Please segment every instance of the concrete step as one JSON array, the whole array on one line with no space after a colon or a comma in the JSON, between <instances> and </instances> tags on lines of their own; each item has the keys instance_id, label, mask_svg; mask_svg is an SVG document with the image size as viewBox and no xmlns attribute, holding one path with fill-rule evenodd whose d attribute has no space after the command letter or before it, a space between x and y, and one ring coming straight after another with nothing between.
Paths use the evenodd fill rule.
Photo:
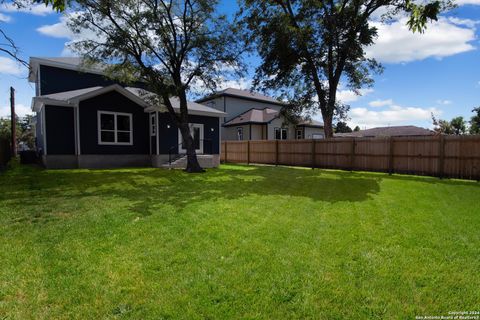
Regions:
<instances>
[{"instance_id":1,"label":"concrete step","mask_svg":"<svg viewBox=\"0 0 480 320\"><path fill-rule=\"evenodd\" d=\"M185 169L187 165L187 157L186 155L182 157L177 159L170 164L168 162L161 166L164 168L177 169ZM211 155L197 155L197 158L201 166L205 168L211 168L213 163L213 156Z\"/></svg>"}]
</instances>

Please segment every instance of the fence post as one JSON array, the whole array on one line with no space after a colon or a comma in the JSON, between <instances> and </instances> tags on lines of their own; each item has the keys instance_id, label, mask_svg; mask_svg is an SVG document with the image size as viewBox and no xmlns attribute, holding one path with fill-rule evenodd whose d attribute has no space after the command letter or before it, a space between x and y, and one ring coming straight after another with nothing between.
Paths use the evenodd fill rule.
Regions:
<instances>
[{"instance_id":1,"label":"fence post","mask_svg":"<svg viewBox=\"0 0 480 320\"><path fill-rule=\"evenodd\" d=\"M389 175L392 175L394 170L393 169L393 159L394 141L392 136L390 136L389 139L389 154L388 167L388 171Z\"/></svg>"},{"instance_id":2,"label":"fence post","mask_svg":"<svg viewBox=\"0 0 480 320\"><path fill-rule=\"evenodd\" d=\"M250 162L250 140L248 140L247 143L247 163L249 166Z\"/></svg>"},{"instance_id":3,"label":"fence post","mask_svg":"<svg viewBox=\"0 0 480 320\"><path fill-rule=\"evenodd\" d=\"M229 141L225 140L224 151L225 152L224 163L227 163L227 153L228 155L227 149L227 145L228 143L227 142Z\"/></svg>"},{"instance_id":4,"label":"fence post","mask_svg":"<svg viewBox=\"0 0 480 320\"><path fill-rule=\"evenodd\" d=\"M279 158L279 151L278 140L275 140L276 144L275 142L276 147L275 145L276 150L275 165L278 166Z\"/></svg>"},{"instance_id":5,"label":"fence post","mask_svg":"<svg viewBox=\"0 0 480 320\"><path fill-rule=\"evenodd\" d=\"M316 168L315 167L315 139L312 139L311 144L312 142L311 155L311 161L312 169Z\"/></svg>"},{"instance_id":6,"label":"fence post","mask_svg":"<svg viewBox=\"0 0 480 320\"><path fill-rule=\"evenodd\" d=\"M438 154L439 152L438 159L438 172L437 174L440 179L442 179L444 175L444 167L445 147L445 137L442 135L440 135L439 138L439 149Z\"/></svg>"},{"instance_id":7,"label":"fence post","mask_svg":"<svg viewBox=\"0 0 480 320\"><path fill-rule=\"evenodd\" d=\"M355 138L352 138L351 143L352 141L351 146L350 163L350 171L353 171L354 167L355 148L355 143L356 145Z\"/></svg>"}]
</instances>

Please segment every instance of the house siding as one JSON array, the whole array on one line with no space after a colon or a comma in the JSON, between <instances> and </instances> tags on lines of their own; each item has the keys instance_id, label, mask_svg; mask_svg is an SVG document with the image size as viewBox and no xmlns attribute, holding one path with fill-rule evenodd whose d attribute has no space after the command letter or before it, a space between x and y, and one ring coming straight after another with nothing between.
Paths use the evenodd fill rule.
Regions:
<instances>
[{"instance_id":1,"label":"house siding","mask_svg":"<svg viewBox=\"0 0 480 320\"><path fill-rule=\"evenodd\" d=\"M171 147L175 153L178 152L179 137L178 129L169 113L159 113L159 126L158 130L159 138L159 154L169 154ZM210 143L204 142L204 154L219 154L219 118L194 115L189 115L189 123L196 123L204 125L204 140L210 140Z\"/></svg>"},{"instance_id":2,"label":"house siding","mask_svg":"<svg viewBox=\"0 0 480 320\"><path fill-rule=\"evenodd\" d=\"M74 108L70 107L48 106L45 106L45 119L46 123L53 124L46 127L47 153L53 155L75 155L75 137L74 114Z\"/></svg>"},{"instance_id":3,"label":"house siding","mask_svg":"<svg viewBox=\"0 0 480 320\"><path fill-rule=\"evenodd\" d=\"M38 92L37 95L43 95L80 89L98 86L107 86L118 83L117 81L111 80L100 74L84 73L79 71L71 70L48 66L40 65L40 83L37 83L36 87ZM143 87L141 83L138 83L132 86Z\"/></svg>"},{"instance_id":4,"label":"house siding","mask_svg":"<svg viewBox=\"0 0 480 320\"><path fill-rule=\"evenodd\" d=\"M322 128L304 127L304 138L307 139L312 139L314 134L319 134L323 135L324 138L325 134L324 131Z\"/></svg>"},{"instance_id":5,"label":"house siding","mask_svg":"<svg viewBox=\"0 0 480 320\"><path fill-rule=\"evenodd\" d=\"M280 111L282 107L279 105L266 102L255 101L246 99L239 98L228 96L222 96L202 102L202 104L216 109L227 113L227 116L225 117L223 122L229 121L234 118L240 114L245 112L253 108L258 109L270 108L276 110Z\"/></svg>"},{"instance_id":6,"label":"house siding","mask_svg":"<svg viewBox=\"0 0 480 320\"><path fill-rule=\"evenodd\" d=\"M284 125L284 119L280 117L273 120L269 123L268 128L268 139L271 140L275 140L275 128L287 128L287 140L294 140L295 138L295 126L291 124L287 125Z\"/></svg>"},{"instance_id":7,"label":"house siding","mask_svg":"<svg viewBox=\"0 0 480 320\"><path fill-rule=\"evenodd\" d=\"M149 127L149 114L144 112L144 108L117 92L113 91L80 102L79 107L80 136L81 154L95 154L99 155L118 154L150 154L150 147L149 140L150 136ZM133 145L102 145L98 144L98 111L105 111L129 113L132 114L133 141Z\"/></svg>"},{"instance_id":8,"label":"house siding","mask_svg":"<svg viewBox=\"0 0 480 320\"><path fill-rule=\"evenodd\" d=\"M41 111L36 113L35 135L35 139L36 149L41 155L44 154L44 145L43 126L44 126L43 121L43 116L44 108L42 108Z\"/></svg>"},{"instance_id":9,"label":"house siding","mask_svg":"<svg viewBox=\"0 0 480 320\"><path fill-rule=\"evenodd\" d=\"M275 110L280 111L282 107L278 105L265 102L261 102L232 97L225 97L226 109L227 117L225 118L227 122L228 121L242 113L243 113L253 108L258 109L270 108Z\"/></svg>"}]
</instances>

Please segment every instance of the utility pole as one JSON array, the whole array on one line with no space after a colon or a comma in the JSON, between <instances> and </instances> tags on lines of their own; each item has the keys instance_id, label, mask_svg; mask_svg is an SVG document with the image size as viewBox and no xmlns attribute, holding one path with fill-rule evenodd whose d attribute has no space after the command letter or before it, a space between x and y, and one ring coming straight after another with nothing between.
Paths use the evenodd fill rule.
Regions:
<instances>
[{"instance_id":1,"label":"utility pole","mask_svg":"<svg viewBox=\"0 0 480 320\"><path fill-rule=\"evenodd\" d=\"M11 153L12 157L15 157L17 153L16 142L16 125L15 104L15 89L12 87L10 87L10 96L11 116Z\"/></svg>"}]
</instances>

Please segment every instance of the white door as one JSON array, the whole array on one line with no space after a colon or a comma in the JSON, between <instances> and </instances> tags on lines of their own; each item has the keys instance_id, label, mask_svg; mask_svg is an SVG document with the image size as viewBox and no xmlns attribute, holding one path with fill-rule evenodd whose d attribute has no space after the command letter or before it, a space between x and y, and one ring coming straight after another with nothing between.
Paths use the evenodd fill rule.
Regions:
<instances>
[{"instance_id":1,"label":"white door","mask_svg":"<svg viewBox=\"0 0 480 320\"><path fill-rule=\"evenodd\" d=\"M190 131L190 132L193 138L195 149L197 153L201 154L203 153L204 131L204 126L203 124L199 124L191 123L190 125L189 123ZM180 130L178 130L179 144L180 145L179 150L180 153L186 153L186 150L183 144L183 139Z\"/></svg>"}]
</instances>

